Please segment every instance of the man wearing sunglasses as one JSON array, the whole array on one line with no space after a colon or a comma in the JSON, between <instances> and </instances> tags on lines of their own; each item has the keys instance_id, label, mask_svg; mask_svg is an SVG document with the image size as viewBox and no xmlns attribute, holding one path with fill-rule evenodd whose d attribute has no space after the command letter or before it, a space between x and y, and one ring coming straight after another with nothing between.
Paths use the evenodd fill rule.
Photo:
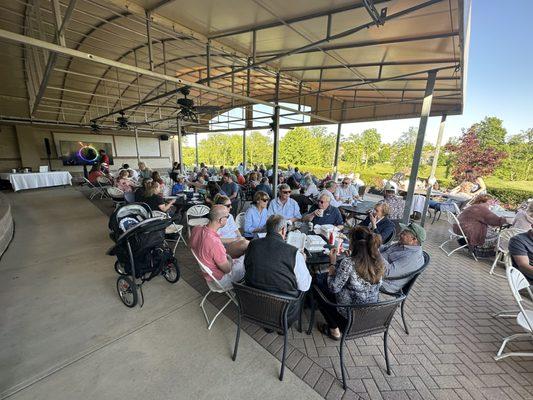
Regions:
<instances>
[{"instance_id":1,"label":"man wearing sunglasses","mask_svg":"<svg viewBox=\"0 0 533 400\"><path fill-rule=\"evenodd\" d=\"M290 186L286 184L282 184L278 186L278 197L270 202L270 204L268 207L268 216L275 215L280 215L292 223L302 218L300 211L298 204L294 199L290 198L291 192Z\"/></svg>"},{"instance_id":2,"label":"man wearing sunglasses","mask_svg":"<svg viewBox=\"0 0 533 400\"><path fill-rule=\"evenodd\" d=\"M311 221L316 225L327 225L327 224L336 226L340 229L342 229L344 224L342 216L338 208L334 207L330 205L330 196L324 194L319 197L318 204L311 208L310 212L303 217L302 221Z\"/></svg>"},{"instance_id":3,"label":"man wearing sunglasses","mask_svg":"<svg viewBox=\"0 0 533 400\"><path fill-rule=\"evenodd\" d=\"M219 281L222 286L229 288L233 282L241 280L244 275L244 257L233 259L229 255L217 232L225 226L230 215L229 210L225 205L214 205L211 209L208 216L209 222L207 225L194 227L189 240L189 245L191 249L201 262L211 270L215 279ZM208 281L212 280L207 274L203 277Z\"/></svg>"},{"instance_id":4,"label":"man wearing sunglasses","mask_svg":"<svg viewBox=\"0 0 533 400\"><path fill-rule=\"evenodd\" d=\"M328 181L324 183L324 189L320 192L319 197L323 196L321 195L326 195L330 197L330 202L331 206L336 207L338 207L343 204L335 197L335 194L337 190L337 185L335 181L331 180Z\"/></svg>"},{"instance_id":5,"label":"man wearing sunglasses","mask_svg":"<svg viewBox=\"0 0 533 400\"><path fill-rule=\"evenodd\" d=\"M352 184L350 178L346 177L342 180L340 187L338 187L336 191L335 196L341 202L350 204L359 199L359 196L356 188Z\"/></svg>"}]
</instances>

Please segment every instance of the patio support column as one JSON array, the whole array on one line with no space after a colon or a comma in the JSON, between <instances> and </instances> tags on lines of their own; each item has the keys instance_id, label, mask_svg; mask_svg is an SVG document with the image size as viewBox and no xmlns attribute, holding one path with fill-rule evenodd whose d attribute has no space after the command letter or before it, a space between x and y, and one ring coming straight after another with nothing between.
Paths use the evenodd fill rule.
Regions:
<instances>
[{"instance_id":1,"label":"patio support column","mask_svg":"<svg viewBox=\"0 0 533 400\"><path fill-rule=\"evenodd\" d=\"M428 181L428 187L426 195L426 198L421 219L421 225L424 226L427 212L428 208L433 185L435 180L435 174L438 162L439 155L447 116L444 113L441 118L435 150L433 158L431 172Z\"/></svg>"},{"instance_id":2,"label":"patio support column","mask_svg":"<svg viewBox=\"0 0 533 400\"><path fill-rule=\"evenodd\" d=\"M246 161L247 163L246 156L246 129L243 129L242 137L243 147L243 158L242 162L243 166L243 174L245 173L246 169Z\"/></svg>"},{"instance_id":3,"label":"patio support column","mask_svg":"<svg viewBox=\"0 0 533 400\"><path fill-rule=\"evenodd\" d=\"M419 166L423 148L427 123L430 113L436 76L438 71L437 70L428 71L428 77L421 112L419 127L412 165L410 175L409 183L402 221L406 224L408 224L413 200L416 182L416 179L418 175Z\"/></svg>"},{"instance_id":4,"label":"patio support column","mask_svg":"<svg viewBox=\"0 0 533 400\"><path fill-rule=\"evenodd\" d=\"M277 195L278 177L278 163L279 141L280 110L278 102L279 98L280 78L279 71L276 76L275 97L275 101L276 105L274 109L273 124L273 132L274 136L273 141L273 185L272 192L274 199Z\"/></svg>"},{"instance_id":5,"label":"patio support column","mask_svg":"<svg viewBox=\"0 0 533 400\"><path fill-rule=\"evenodd\" d=\"M180 165L180 174L183 174L184 169L182 155L182 128L181 126L182 122L180 118L178 118L177 121L177 127L178 147L178 161Z\"/></svg>"},{"instance_id":6,"label":"patio support column","mask_svg":"<svg viewBox=\"0 0 533 400\"><path fill-rule=\"evenodd\" d=\"M136 126L134 127L135 141L136 153L137 159L138 164L140 161L139 149L138 142L138 130Z\"/></svg>"},{"instance_id":7,"label":"patio support column","mask_svg":"<svg viewBox=\"0 0 533 400\"><path fill-rule=\"evenodd\" d=\"M335 181L337 180L338 168L338 164L340 147L340 143L341 131L342 123L338 123L337 130L336 144L334 158L334 169L333 180ZM342 104L341 109L342 107L341 116L341 122L344 117L344 102L342 102Z\"/></svg>"},{"instance_id":8,"label":"patio support column","mask_svg":"<svg viewBox=\"0 0 533 400\"><path fill-rule=\"evenodd\" d=\"M199 157L198 140L198 132L196 132L195 135L195 156L196 166L199 167Z\"/></svg>"}]
</instances>

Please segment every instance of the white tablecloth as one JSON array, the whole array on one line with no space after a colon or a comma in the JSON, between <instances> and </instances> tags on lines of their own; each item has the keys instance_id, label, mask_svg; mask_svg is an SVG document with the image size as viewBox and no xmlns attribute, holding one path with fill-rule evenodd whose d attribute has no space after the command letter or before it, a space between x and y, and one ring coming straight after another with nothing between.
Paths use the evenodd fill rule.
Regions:
<instances>
[{"instance_id":1,"label":"white tablecloth","mask_svg":"<svg viewBox=\"0 0 533 400\"><path fill-rule=\"evenodd\" d=\"M55 171L53 172L31 173L0 173L0 179L9 180L12 186L14 191L29 189L34 189L43 187L47 187L63 185L71 185L72 175L66 171Z\"/></svg>"}]
</instances>

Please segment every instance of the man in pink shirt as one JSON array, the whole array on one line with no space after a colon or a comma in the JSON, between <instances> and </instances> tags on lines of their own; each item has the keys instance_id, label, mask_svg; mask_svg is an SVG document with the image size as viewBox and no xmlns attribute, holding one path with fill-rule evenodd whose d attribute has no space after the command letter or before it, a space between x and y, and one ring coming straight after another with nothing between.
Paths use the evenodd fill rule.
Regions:
<instances>
[{"instance_id":1,"label":"man in pink shirt","mask_svg":"<svg viewBox=\"0 0 533 400\"><path fill-rule=\"evenodd\" d=\"M216 205L211 208L208 218L210 222L205 226L198 226L193 228L189 242L190 247L199 260L212 271L214 278L218 280L222 286L230 288L233 281L234 282L241 280L244 276L244 270L243 257L234 260L228 255L224 246L217 232L221 228L225 226L229 215L229 209L222 205ZM204 278L209 281L212 279L208 276L204 274Z\"/></svg>"}]
</instances>

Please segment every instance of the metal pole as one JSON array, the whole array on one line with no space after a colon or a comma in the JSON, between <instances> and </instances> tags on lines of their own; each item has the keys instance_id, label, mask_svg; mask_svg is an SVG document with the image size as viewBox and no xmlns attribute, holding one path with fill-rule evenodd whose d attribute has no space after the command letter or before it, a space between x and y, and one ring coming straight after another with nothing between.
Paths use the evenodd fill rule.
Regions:
<instances>
[{"instance_id":1,"label":"metal pole","mask_svg":"<svg viewBox=\"0 0 533 400\"><path fill-rule=\"evenodd\" d=\"M413 200L416 182L418 174L419 166L422 153L427 123L430 113L437 70L429 71L424 98L422 105L420 120L417 138L410 175L409 183L402 221L406 224L409 222L410 212Z\"/></svg>"},{"instance_id":2,"label":"metal pole","mask_svg":"<svg viewBox=\"0 0 533 400\"><path fill-rule=\"evenodd\" d=\"M182 149L182 134L181 123L181 119L177 118L177 127L178 147L178 161L180 165L180 174L183 174L184 169L183 168Z\"/></svg>"},{"instance_id":3,"label":"metal pole","mask_svg":"<svg viewBox=\"0 0 533 400\"><path fill-rule=\"evenodd\" d=\"M135 139L136 154L137 156L137 162L140 163L139 147L138 142L138 129L135 125L134 129Z\"/></svg>"},{"instance_id":4,"label":"metal pole","mask_svg":"<svg viewBox=\"0 0 533 400\"><path fill-rule=\"evenodd\" d=\"M154 71L153 46L152 44L151 33L151 25L152 27L151 13L150 11L146 11L146 26L148 46L148 55L149 67L150 71Z\"/></svg>"},{"instance_id":5,"label":"metal pole","mask_svg":"<svg viewBox=\"0 0 533 400\"><path fill-rule=\"evenodd\" d=\"M421 225L424 226L430 198L435 178L435 174L438 162L438 159L444 131L447 114L443 114L441 118L435 150L433 158L432 166L430 174L428 181L428 187L423 212L421 218Z\"/></svg>"},{"instance_id":6,"label":"metal pole","mask_svg":"<svg viewBox=\"0 0 533 400\"><path fill-rule=\"evenodd\" d=\"M278 163L279 141L279 123L280 111L279 106L276 105L274 109L274 124L275 124L273 132L274 133L273 144L273 186L272 190L274 199L277 195L278 177Z\"/></svg>"},{"instance_id":7,"label":"metal pole","mask_svg":"<svg viewBox=\"0 0 533 400\"><path fill-rule=\"evenodd\" d=\"M246 170L246 165L247 161L246 154L246 129L243 129L243 167L243 175Z\"/></svg>"},{"instance_id":8,"label":"metal pole","mask_svg":"<svg viewBox=\"0 0 533 400\"><path fill-rule=\"evenodd\" d=\"M337 132L336 143L334 159L334 171L333 178L335 182L337 180L338 168L338 161L339 157L340 145L341 131L342 123L339 123L338 126ZM344 102L342 102L341 120L343 119L344 115Z\"/></svg>"},{"instance_id":9,"label":"metal pole","mask_svg":"<svg viewBox=\"0 0 533 400\"><path fill-rule=\"evenodd\" d=\"M199 156L198 139L198 133L195 133L195 154L196 166L199 167Z\"/></svg>"}]
</instances>

